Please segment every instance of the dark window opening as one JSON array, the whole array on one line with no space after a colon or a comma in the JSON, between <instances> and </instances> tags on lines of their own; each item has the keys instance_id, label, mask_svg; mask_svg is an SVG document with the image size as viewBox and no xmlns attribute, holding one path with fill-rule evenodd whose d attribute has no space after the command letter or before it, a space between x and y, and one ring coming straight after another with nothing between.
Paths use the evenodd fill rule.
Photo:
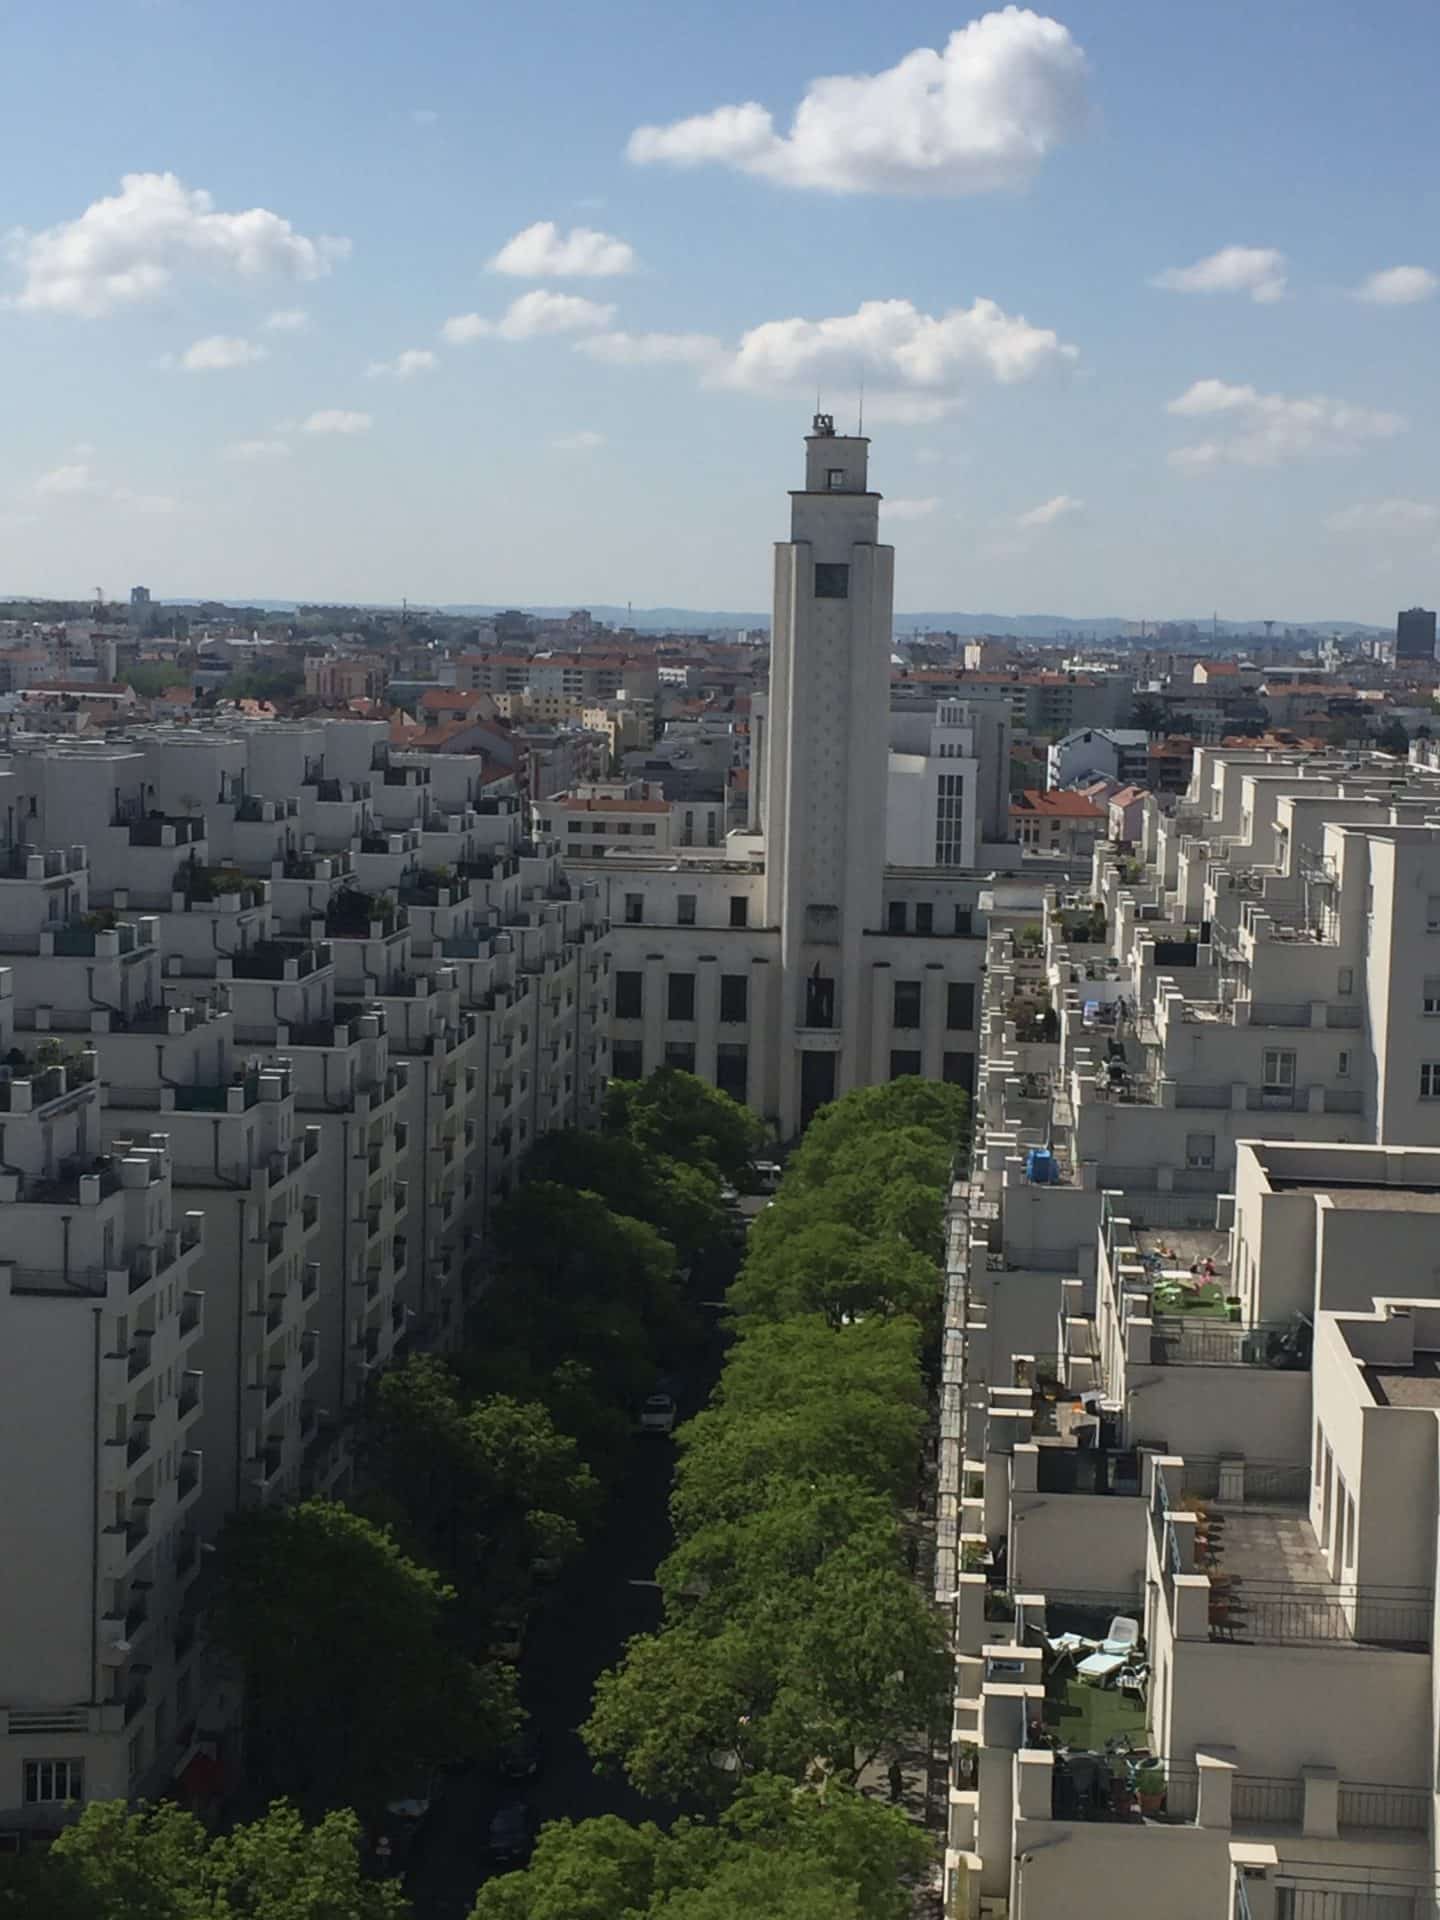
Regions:
<instances>
[{"instance_id":1,"label":"dark window opening","mask_svg":"<svg viewBox=\"0 0 1440 1920\"><path fill-rule=\"evenodd\" d=\"M695 977L693 973L670 973L667 982L667 1017L673 1021L689 1021L695 1018Z\"/></svg>"},{"instance_id":2,"label":"dark window opening","mask_svg":"<svg viewBox=\"0 0 1440 1920\"><path fill-rule=\"evenodd\" d=\"M643 1017L643 974L638 971L618 971L615 976L615 1017L622 1019L638 1019Z\"/></svg>"},{"instance_id":3,"label":"dark window opening","mask_svg":"<svg viewBox=\"0 0 1440 1920\"><path fill-rule=\"evenodd\" d=\"M921 1055L919 1051L901 1050L892 1050L890 1057L890 1078L893 1080L898 1078L919 1076L921 1072Z\"/></svg>"},{"instance_id":4,"label":"dark window opening","mask_svg":"<svg viewBox=\"0 0 1440 1920\"><path fill-rule=\"evenodd\" d=\"M814 597L819 598L848 598L849 565L845 563L834 563L816 562L814 570Z\"/></svg>"},{"instance_id":5,"label":"dark window opening","mask_svg":"<svg viewBox=\"0 0 1440 1920\"><path fill-rule=\"evenodd\" d=\"M904 934L907 929L907 907L904 901L890 901L887 908L887 931L893 934Z\"/></svg>"},{"instance_id":6,"label":"dark window opening","mask_svg":"<svg viewBox=\"0 0 1440 1920\"><path fill-rule=\"evenodd\" d=\"M829 1029L834 1026L834 982L832 978L823 977L816 971L806 980L806 996L804 1025L808 1028Z\"/></svg>"},{"instance_id":7,"label":"dark window opening","mask_svg":"<svg viewBox=\"0 0 1440 1920\"><path fill-rule=\"evenodd\" d=\"M915 930L917 934L927 935L933 932L933 907L930 902L917 903L915 910Z\"/></svg>"},{"instance_id":8,"label":"dark window opening","mask_svg":"<svg viewBox=\"0 0 1440 1920\"><path fill-rule=\"evenodd\" d=\"M748 976L741 974L722 974L720 982L720 1006L719 1019L722 1024L744 1024L748 1018Z\"/></svg>"},{"instance_id":9,"label":"dark window opening","mask_svg":"<svg viewBox=\"0 0 1440 1920\"><path fill-rule=\"evenodd\" d=\"M745 928L748 923L748 896L732 896L729 903L730 927L735 928Z\"/></svg>"},{"instance_id":10,"label":"dark window opening","mask_svg":"<svg viewBox=\"0 0 1440 1920\"><path fill-rule=\"evenodd\" d=\"M690 1042L667 1042L664 1049L664 1064L668 1067L694 1074L696 1052L695 1045Z\"/></svg>"},{"instance_id":11,"label":"dark window opening","mask_svg":"<svg viewBox=\"0 0 1440 1920\"><path fill-rule=\"evenodd\" d=\"M614 1041L611 1051L611 1074L614 1079L640 1080L643 1076L643 1049L641 1043Z\"/></svg>"},{"instance_id":12,"label":"dark window opening","mask_svg":"<svg viewBox=\"0 0 1440 1920\"><path fill-rule=\"evenodd\" d=\"M625 897L625 920L627 924L638 924L642 921L643 909L643 896L637 893L627 893Z\"/></svg>"},{"instance_id":13,"label":"dark window opening","mask_svg":"<svg viewBox=\"0 0 1440 1920\"><path fill-rule=\"evenodd\" d=\"M946 1022L947 1028L970 1030L974 1024L974 988L972 984L951 982L947 986L947 1007Z\"/></svg>"},{"instance_id":14,"label":"dark window opening","mask_svg":"<svg viewBox=\"0 0 1440 1920\"><path fill-rule=\"evenodd\" d=\"M895 981L893 991L893 1027L904 1029L918 1029L921 1023L922 985L921 981Z\"/></svg>"},{"instance_id":15,"label":"dark window opening","mask_svg":"<svg viewBox=\"0 0 1440 1920\"><path fill-rule=\"evenodd\" d=\"M740 1102L746 1099L748 1067L748 1050L745 1044L721 1042L717 1047L715 1083L718 1088Z\"/></svg>"}]
</instances>

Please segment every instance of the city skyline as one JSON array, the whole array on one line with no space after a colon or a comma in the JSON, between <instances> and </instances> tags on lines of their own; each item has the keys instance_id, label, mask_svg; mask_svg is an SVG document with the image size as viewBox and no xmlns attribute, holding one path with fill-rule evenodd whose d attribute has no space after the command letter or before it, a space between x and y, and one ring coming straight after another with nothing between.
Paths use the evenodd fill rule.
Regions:
<instances>
[{"instance_id":1,"label":"city skyline","mask_svg":"<svg viewBox=\"0 0 1440 1920\"><path fill-rule=\"evenodd\" d=\"M9 470L0 490L0 589L69 598L147 578L159 595L240 597L244 587L315 600L763 606L769 501L761 485L817 397L847 430L865 410L884 538L897 544L896 608L1073 606L1159 620L1211 604L1284 619L1287 604L1376 625L1435 593L1440 505L1424 463L1437 392L1425 354L1440 261L1427 253L1422 81L1435 22L1408 4L1369 38L1335 0L1296 26L1225 5L1192 22L1117 0L1080 0L1048 12L919 9L900 29L849 5L747 31L745 7L719 32L639 7L602 27L553 5L480 27L458 7L429 5L413 39L364 8L340 45L313 18L258 18L242 46L224 24L178 6L70 7L11 26L11 68L21 81L64 54L72 82L163 94L164 111L78 119L38 171L41 89L23 86L0 140L15 180L0 329L12 372Z\"/></svg>"}]
</instances>

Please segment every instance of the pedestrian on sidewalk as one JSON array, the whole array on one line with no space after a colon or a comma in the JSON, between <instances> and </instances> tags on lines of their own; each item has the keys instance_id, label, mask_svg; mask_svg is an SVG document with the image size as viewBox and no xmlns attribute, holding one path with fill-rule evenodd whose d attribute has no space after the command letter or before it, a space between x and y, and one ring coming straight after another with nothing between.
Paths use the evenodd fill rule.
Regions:
<instances>
[{"instance_id":1,"label":"pedestrian on sidewalk","mask_svg":"<svg viewBox=\"0 0 1440 1920\"><path fill-rule=\"evenodd\" d=\"M888 1771L889 1799L893 1803L899 1802L903 1796L904 1788L904 1773L899 1759L896 1755L890 1761Z\"/></svg>"}]
</instances>

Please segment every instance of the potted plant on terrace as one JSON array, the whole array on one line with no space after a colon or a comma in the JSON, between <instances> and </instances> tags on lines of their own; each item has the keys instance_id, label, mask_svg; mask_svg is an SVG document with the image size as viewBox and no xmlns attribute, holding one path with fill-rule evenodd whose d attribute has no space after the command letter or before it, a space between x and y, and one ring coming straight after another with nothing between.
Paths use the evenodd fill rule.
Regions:
<instances>
[{"instance_id":1,"label":"potted plant on terrace","mask_svg":"<svg viewBox=\"0 0 1440 1920\"><path fill-rule=\"evenodd\" d=\"M1161 1811L1164 1805L1166 1785L1164 1770L1160 1762L1151 1760L1139 1767L1134 1775L1134 1787L1141 1814L1155 1814Z\"/></svg>"}]
</instances>

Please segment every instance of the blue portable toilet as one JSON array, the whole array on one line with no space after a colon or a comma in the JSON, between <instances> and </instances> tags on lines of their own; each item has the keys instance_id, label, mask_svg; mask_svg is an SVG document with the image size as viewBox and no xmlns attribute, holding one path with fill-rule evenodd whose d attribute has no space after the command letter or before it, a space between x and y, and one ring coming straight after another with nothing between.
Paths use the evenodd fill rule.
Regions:
<instances>
[{"instance_id":1,"label":"blue portable toilet","mask_svg":"<svg viewBox=\"0 0 1440 1920\"><path fill-rule=\"evenodd\" d=\"M1026 1157L1026 1173L1028 1181L1034 1184L1052 1184L1058 1181L1058 1167L1053 1153L1048 1149L1035 1148L1029 1150Z\"/></svg>"}]
</instances>

